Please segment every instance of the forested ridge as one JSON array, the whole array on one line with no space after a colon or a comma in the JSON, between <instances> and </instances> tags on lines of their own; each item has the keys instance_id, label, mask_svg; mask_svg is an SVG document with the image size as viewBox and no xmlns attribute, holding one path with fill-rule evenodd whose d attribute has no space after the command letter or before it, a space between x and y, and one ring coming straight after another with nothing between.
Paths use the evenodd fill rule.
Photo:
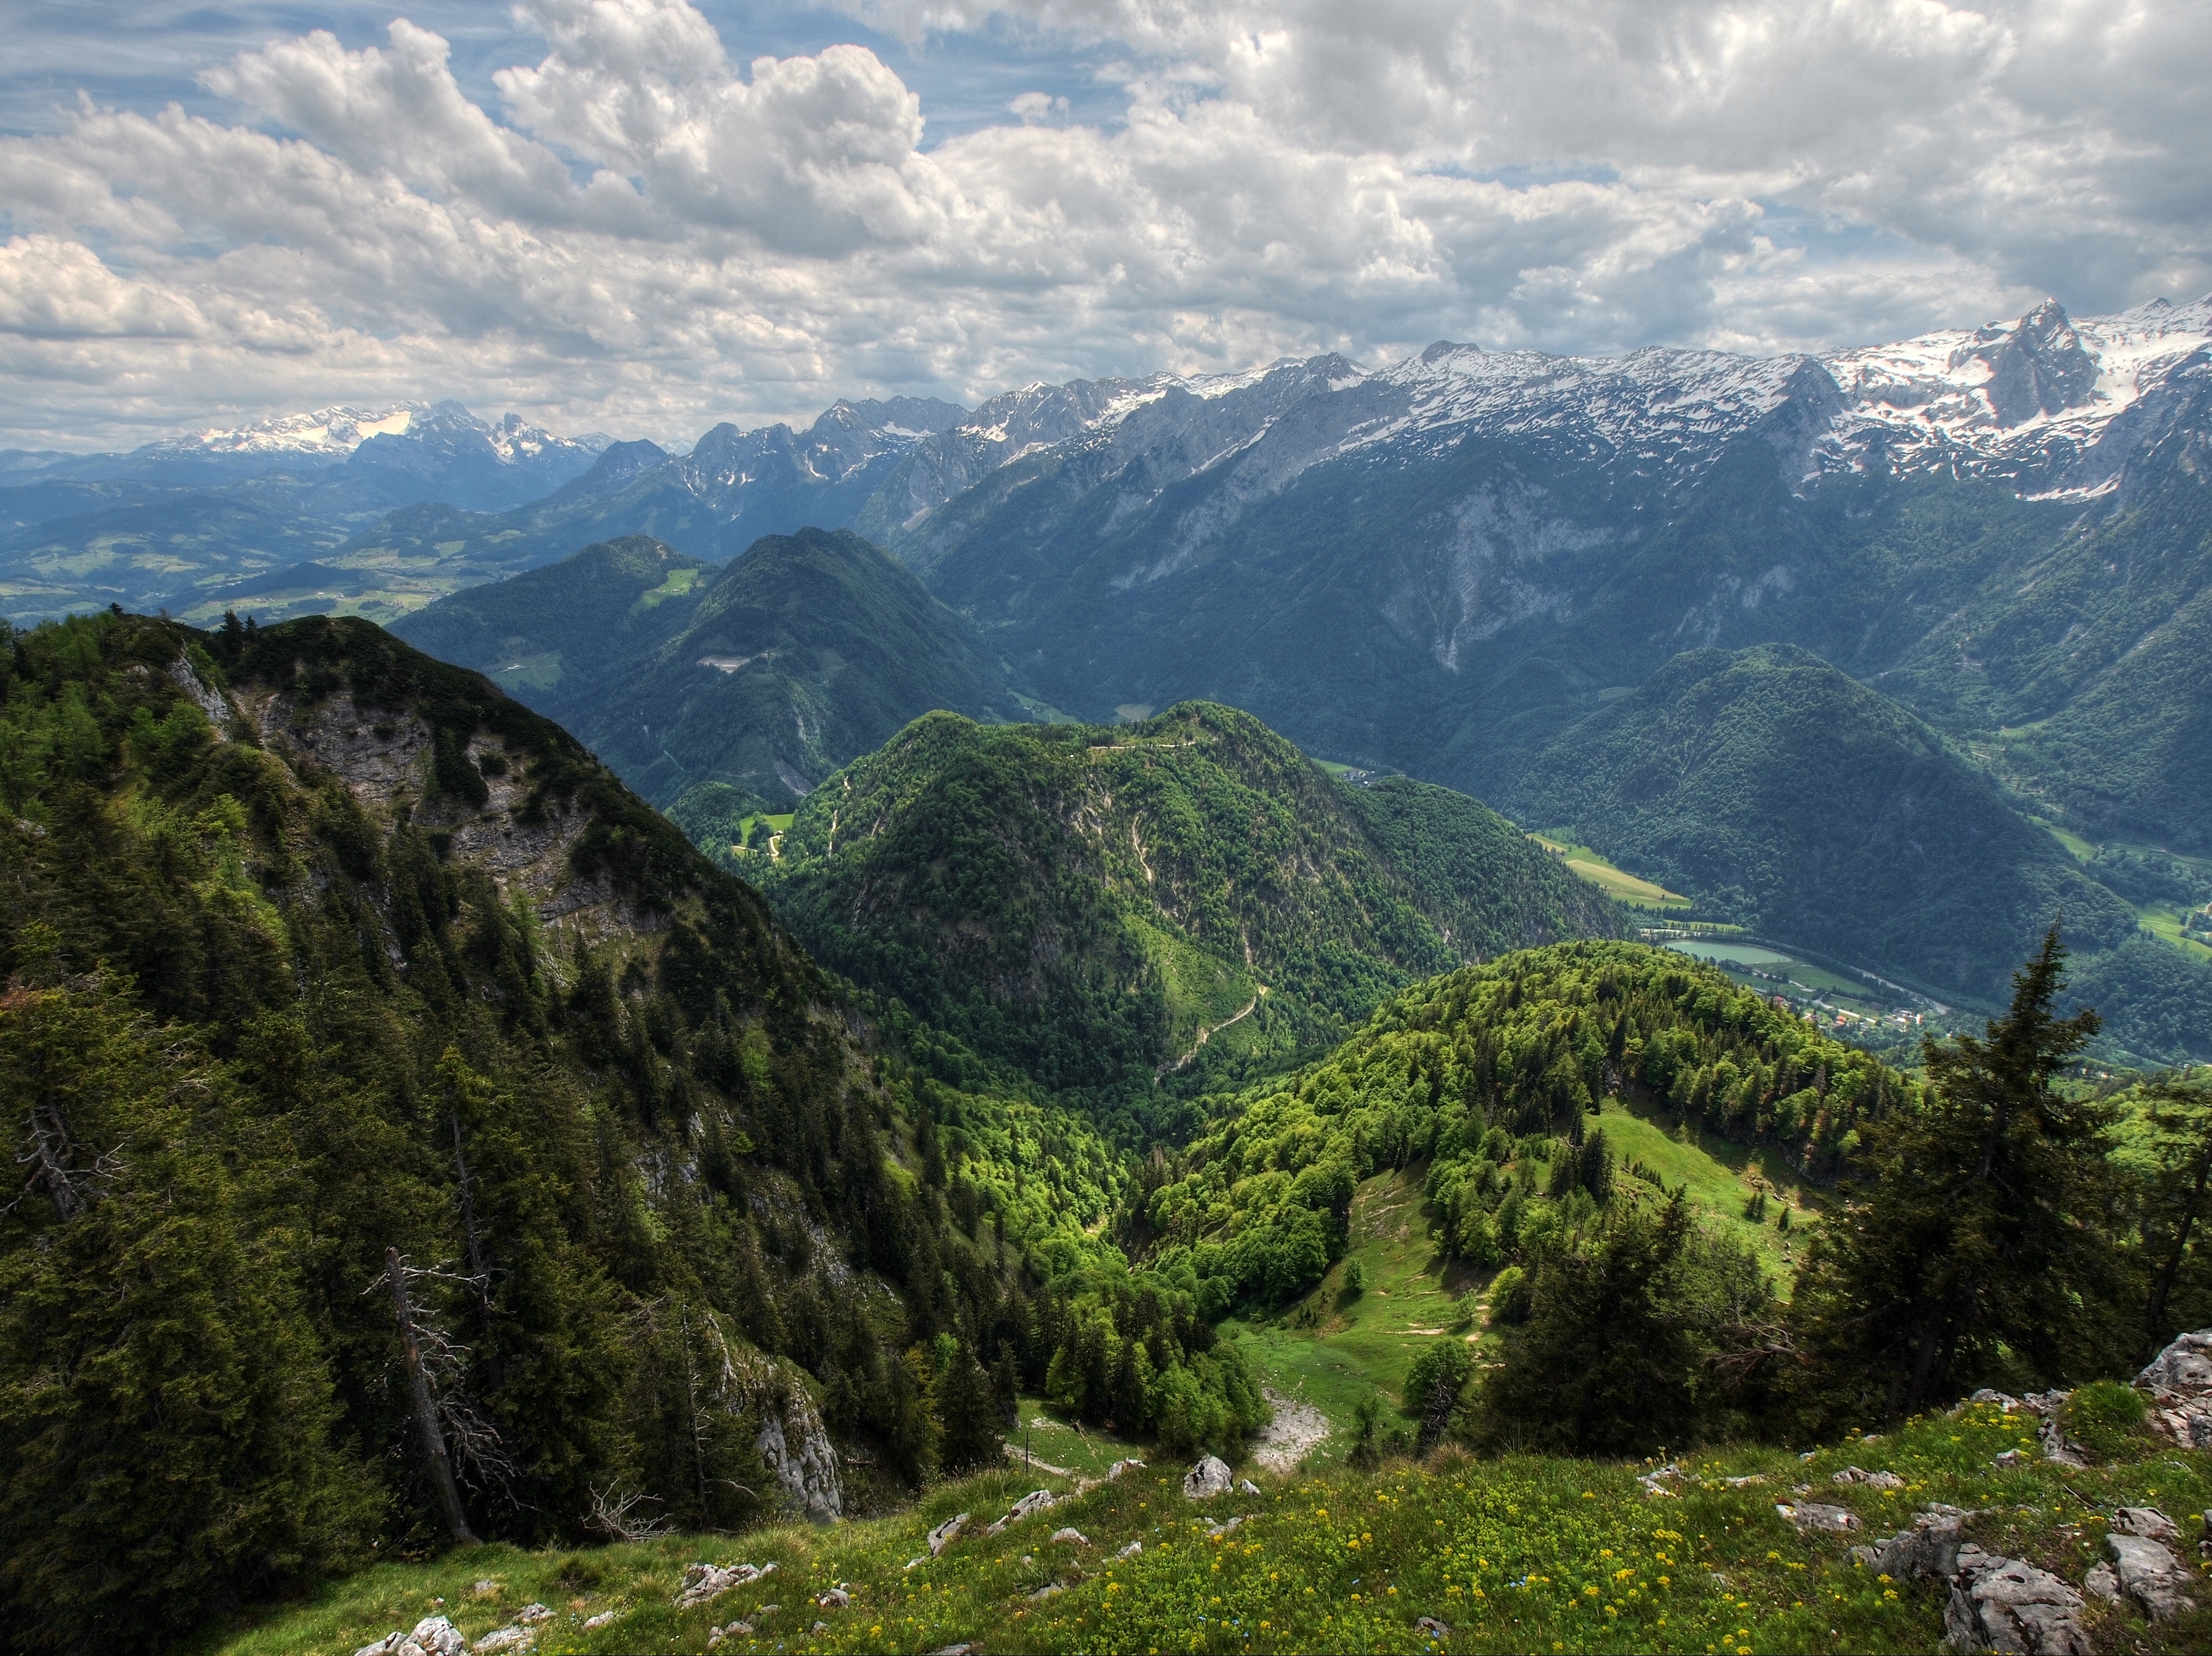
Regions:
<instances>
[{"instance_id":1,"label":"forested ridge","mask_svg":"<svg viewBox=\"0 0 2212 1656\"><path fill-rule=\"evenodd\" d=\"M1462 795L1396 778L1367 789L1341 786L1248 714L1191 703L1130 727L981 726L949 714L929 714L808 796L773 858L754 852L744 861L816 957L1053 1087L1104 1088L1188 1070L1211 1077L1280 1062L1339 1040L1391 990L1467 960L1566 936L1625 933L1626 912L1562 869L1503 819Z\"/></svg>"},{"instance_id":2,"label":"forested ridge","mask_svg":"<svg viewBox=\"0 0 2212 1656\"><path fill-rule=\"evenodd\" d=\"M939 1077L981 1070L942 1039L841 1000L744 885L718 872L564 734L471 674L435 664L364 623L320 619L205 634L148 618L100 614L0 640L0 1065L21 1184L0 1216L0 1411L9 1452L0 1512L0 1582L16 1648L122 1651L163 1644L217 1608L462 1532L532 1541L739 1524L778 1510L866 1511L944 1467L992 1458L1013 1387L1039 1385L1127 1267L1097 1235L1124 1175L1085 1121L1030 1099L963 1092ZM1257 1402L1172 1288L1139 1280L1106 1313L1148 1344L1146 1381L1169 1434L1218 1442L1252 1424Z\"/></svg>"}]
</instances>

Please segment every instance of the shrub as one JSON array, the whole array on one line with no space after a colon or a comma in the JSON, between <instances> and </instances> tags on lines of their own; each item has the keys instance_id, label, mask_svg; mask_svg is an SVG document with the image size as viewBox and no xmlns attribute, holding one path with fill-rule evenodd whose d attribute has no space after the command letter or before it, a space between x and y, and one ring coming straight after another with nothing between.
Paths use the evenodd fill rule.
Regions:
<instances>
[{"instance_id":1,"label":"shrub","mask_svg":"<svg viewBox=\"0 0 2212 1656\"><path fill-rule=\"evenodd\" d=\"M2122 1457L2137 1446L2142 1435L2146 1409L2141 1395L2131 1386L2115 1380L2095 1381L2077 1390L2063 1407L2062 1422L2064 1432L2100 1461Z\"/></svg>"},{"instance_id":2,"label":"shrub","mask_svg":"<svg viewBox=\"0 0 2212 1656\"><path fill-rule=\"evenodd\" d=\"M1490 1304L1490 1318L1494 1324L1517 1324L1526 1322L1530 1312L1533 1285L1526 1272L1518 1265L1505 1267L1492 1281Z\"/></svg>"}]
</instances>

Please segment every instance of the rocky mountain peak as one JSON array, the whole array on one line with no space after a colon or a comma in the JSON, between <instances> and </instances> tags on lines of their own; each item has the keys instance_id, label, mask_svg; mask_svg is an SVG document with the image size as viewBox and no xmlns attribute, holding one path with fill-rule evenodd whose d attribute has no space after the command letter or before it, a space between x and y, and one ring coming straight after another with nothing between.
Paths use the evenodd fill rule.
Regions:
<instances>
[{"instance_id":1,"label":"rocky mountain peak","mask_svg":"<svg viewBox=\"0 0 2212 1656\"><path fill-rule=\"evenodd\" d=\"M2052 415L2090 403L2096 393L2099 367L2057 300L2048 299L2031 311L2001 339L1973 354L1989 367L1990 375L1984 387L1992 413L2001 426L2017 426L2042 415Z\"/></svg>"}]
</instances>

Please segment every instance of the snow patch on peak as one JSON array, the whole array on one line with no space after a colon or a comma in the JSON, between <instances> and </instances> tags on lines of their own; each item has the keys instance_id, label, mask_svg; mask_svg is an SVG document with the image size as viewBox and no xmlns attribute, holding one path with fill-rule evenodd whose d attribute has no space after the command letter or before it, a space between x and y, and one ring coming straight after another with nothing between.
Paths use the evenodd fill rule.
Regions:
<instances>
[{"instance_id":1,"label":"snow patch on peak","mask_svg":"<svg viewBox=\"0 0 2212 1656\"><path fill-rule=\"evenodd\" d=\"M429 405L410 401L371 411L338 405L304 413L289 413L236 428L210 428L149 446L159 454L297 454L334 459L343 457L374 435L404 435L417 418L429 412Z\"/></svg>"}]
</instances>

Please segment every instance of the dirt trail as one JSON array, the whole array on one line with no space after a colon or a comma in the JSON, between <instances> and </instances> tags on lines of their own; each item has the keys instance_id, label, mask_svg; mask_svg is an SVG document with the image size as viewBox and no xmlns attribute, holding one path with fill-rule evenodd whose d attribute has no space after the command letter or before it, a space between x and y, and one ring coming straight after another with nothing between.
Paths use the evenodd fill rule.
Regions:
<instances>
[{"instance_id":1,"label":"dirt trail","mask_svg":"<svg viewBox=\"0 0 2212 1656\"><path fill-rule=\"evenodd\" d=\"M1259 985L1255 994L1244 1007L1222 1024L1210 1027L1200 1025L1194 1047L1174 1063L1156 1071L1156 1078L1172 1073L1178 1073L1191 1062L1212 1036L1236 1024L1254 1012L1270 990L1267 985Z\"/></svg>"},{"instance_id":2,"label":"dirt trail","mask_svg":"<svg viewBox=\"0 0 2212 1656\"><path fill-rule=\"evenodd\" d=\"M1294 1472L1307 1456L1328 1438L1331 1428L1319 1409L1310 1403L1285 1397L1272 1387L1263 1388L1263 1395L1273 1411L1273 1418L1261 1433L1254 1458L1263 1470L1283 1476Z\"/></svg>"}]
</instances>

